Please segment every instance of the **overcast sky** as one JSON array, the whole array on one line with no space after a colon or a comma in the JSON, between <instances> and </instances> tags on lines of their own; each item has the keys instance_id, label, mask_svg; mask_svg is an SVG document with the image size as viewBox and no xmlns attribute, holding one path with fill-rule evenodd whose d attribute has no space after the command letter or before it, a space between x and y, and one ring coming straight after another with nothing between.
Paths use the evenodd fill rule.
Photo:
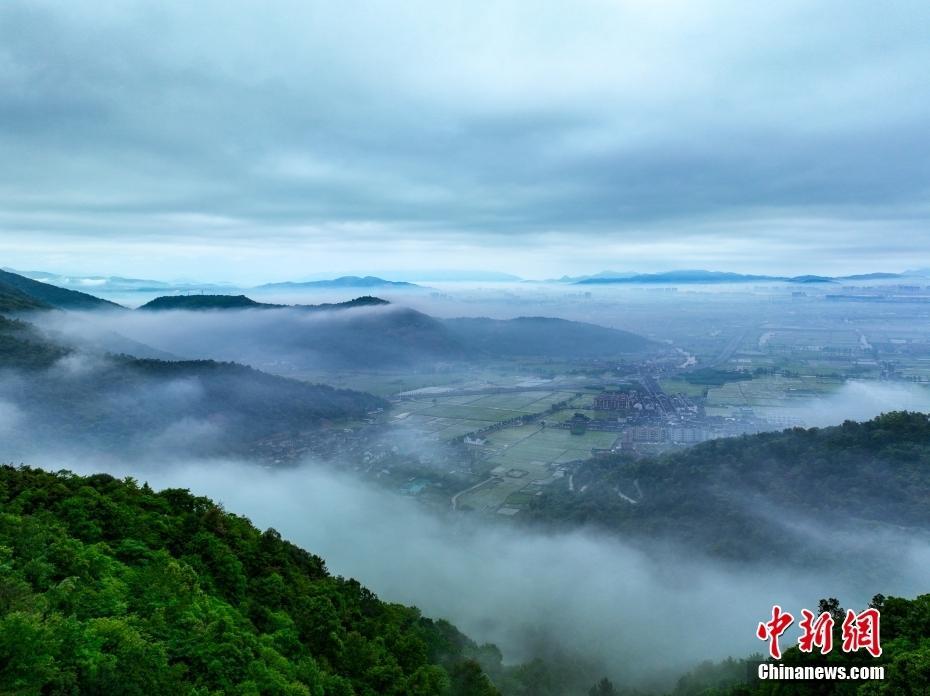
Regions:
<instances>
[{"instance_id":1,"label":"overcast sky","mask_svg":"<svg viewBox=\"0 0 930 696\"><path fill-rule=\"evenodd\" d=\"M781 273L895 270L930 264L930 2L621 0L480 0L119 2L3 0L0 11L0 264L31 270L259 282L328 273L438 268L482 268L538 278L610 269L647 271L689 267Z\"/></svg>"}]
</instances>

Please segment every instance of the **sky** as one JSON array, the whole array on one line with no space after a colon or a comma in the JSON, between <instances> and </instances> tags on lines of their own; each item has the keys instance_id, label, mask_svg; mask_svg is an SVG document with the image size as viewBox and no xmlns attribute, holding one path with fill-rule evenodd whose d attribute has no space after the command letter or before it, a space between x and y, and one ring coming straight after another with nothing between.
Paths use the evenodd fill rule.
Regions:
<instances>
[{"instance_id":1,"label":"sky","mask_svg":"<svg viewBox=\"0 0 930 696\"><path fill-rule=\"evenodd\" d=\"M440 268L494 270L536 279L611 270L645 272L687 267L784 274L893 271L930 264L930 40L930 6L927 2L642 0L370 0L246 2L242 0L70 2L4 0L0 10L0 265L51 272L256 283L344 273L401 273Z\"/></svg>"}]
</instances>

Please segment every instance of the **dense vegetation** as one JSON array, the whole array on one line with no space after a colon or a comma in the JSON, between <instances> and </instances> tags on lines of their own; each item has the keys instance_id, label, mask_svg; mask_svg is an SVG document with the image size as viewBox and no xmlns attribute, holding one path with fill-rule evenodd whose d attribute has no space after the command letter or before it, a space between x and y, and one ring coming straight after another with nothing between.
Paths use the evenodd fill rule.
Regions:
<instances>
[{"instance_id":1,"label":"dense vegetation","mask_svg":"<svg viewBox=\"0 0 930 696\"><path fill-rule=\"evenodd\" d=\"M185 310L192 311L222 309L280 309L290 307L306 311L322 311L344 309L358 307L388 305L388 301L376 297L368 296L359 297L342 303L327 303L315 305L286 305L258 302L244 295L218 295L190 294L158 297L143 305L138 309L147 311Z\"/></svg>"},{"instance_id":2,"label":"dense vegetation","mask_svg":"<svg viewBox=\"0 0 930 696\"><path fill-rule=\"evenodd\" d=\"M281 307L281 305L274 305L259 303L243 295L190 294L192 295L163 296L158 297L143 305L138 309L148 311L183 310L226 309L240 309Z\"/></svg>"},{"instance_id":3,"label":"dense vegetation","mask_svg":"<svg viewBox=\"0 0 930 696\"><path fill-rule=\"evenodd\" d=\"M120 305L83 293L40 282L14 273L0 270L0 290L10 294L26 296L40 305L49 306L61 309L122 309Z\"/></svg>"},{"instance_id":4,"label":"dense vegetation","mask_svg":"<svg viewBox=\"0 0 930 696\"><path fill-rule=\"evenodd\" d=\"M416 609L385 603L356 582L331 576L321 559L282 540L272 528L262 533L243 518L227 513L209 500L178 489L154 492L145 485L101 474L89 477L6 466L0 468L0 694L337 694L496 694L472 656L479 649L447 622L424 619Z\"/></svg>"},{"instance_id":5,"label":"dense vegetation","mask_svg":"<svg viewBox=\"0 0 930 696\"><path fill-rule=\"evenodd\" d=\"M52 309L50 305L30 297L14 288L0 284L0 313L15 313L27 311Z\"/></svg>"},{"instance_id":6,"label":"dense vegetation","mask_svg":"<svg viewBox=\"0 0 930 696\"><path fill-rule=\"evenodd\" d=\"M819 540L805 536L805 527L812 523L825 530L883 532L907 527L910 531L930 529L930 515L926 503L930 488L930 415L895 411L863 423L847 422L837 427L788 430L709 442L657 459L633 459L623 456L594 459L580 465L574 476L575 492L556 488L537 498L529 514L534 520L555 523L591 524L622 532L628 538L670 538L720 557L738 560L769 558L775 560L800 559L831 564L842 551L841 534ZM634 504L619 495L618 491L639 500ZM872 549L869 555L877 557L883 549Z\"/></svg>"}]
</instances>

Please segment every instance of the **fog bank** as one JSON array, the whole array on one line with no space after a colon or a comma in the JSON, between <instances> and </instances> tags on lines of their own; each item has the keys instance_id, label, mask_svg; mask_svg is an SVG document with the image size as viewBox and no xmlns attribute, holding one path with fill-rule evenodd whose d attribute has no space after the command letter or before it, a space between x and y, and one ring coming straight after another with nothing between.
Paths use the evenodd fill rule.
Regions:
<instances>
[{"instance_id":1,"label":"fog bank","mask_svg":"<svg viewBox=\"0 0 930 696\"><path fill-rule=\"evenodd\" d=\"M778 603L796 613L803 607L814 608L820 597L836 596L849 606L863 606L875 592L917 594L930 567L930 550L901 539L902 556L895 587L852 587L842 570L820 577L796 568L749 567L739 570L657 544L649 555L618 540L583 530L550 534L505 525L433 515L413 501L315 466L275 471L232 462L201 462L139 469L126 466L108 467L111 473L146 479L155 487L182 487L211 497L232 512L248 516L259 528L274 527L289 540L323 557L332 572L355 578L387 600L416 605L428 616L447 618L477 642L494 642L503 650L506 662L522 661L552 650L583 655L618 682L654 683L673 679L701 659L748 655L765 647L754 636L755 625ZM70 463L68 467L83 473L99 471L100 463Z\"/></svg>"}]
</instances>

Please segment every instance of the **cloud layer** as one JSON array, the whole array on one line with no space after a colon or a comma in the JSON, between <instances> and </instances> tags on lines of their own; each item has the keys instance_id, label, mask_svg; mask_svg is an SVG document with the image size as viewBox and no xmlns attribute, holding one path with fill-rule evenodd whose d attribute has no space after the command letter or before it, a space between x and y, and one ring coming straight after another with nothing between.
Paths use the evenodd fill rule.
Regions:
<instances>
[{"instance_id":1,"label":"cloud layer","mask_svg":"<svg viewBox=\"0 0 930 696\"><path fill-rule=\"evenodd\" d=\"M925 3L784 2L763 7L733 2L522 2L281 2L272 11L258 2L153 2L60 4L11 0L0 7L0 151L9 164L0 174L0 251L20 264L41 260L63 270L157 272L167 260L176 272L210 274L204 259L222 260L232 279L263 280L326 269L486 263L488 247L501 268L532 276L596 268L612 257L647 269L693 262L781 270L861 269L877 260L898 268L926 247L917 234L927 221L930 90L924 75L930 52L923 33L930 11ZM818 269L798 268L798 251L817 254Z\"/></svg>"}]
</instances>

